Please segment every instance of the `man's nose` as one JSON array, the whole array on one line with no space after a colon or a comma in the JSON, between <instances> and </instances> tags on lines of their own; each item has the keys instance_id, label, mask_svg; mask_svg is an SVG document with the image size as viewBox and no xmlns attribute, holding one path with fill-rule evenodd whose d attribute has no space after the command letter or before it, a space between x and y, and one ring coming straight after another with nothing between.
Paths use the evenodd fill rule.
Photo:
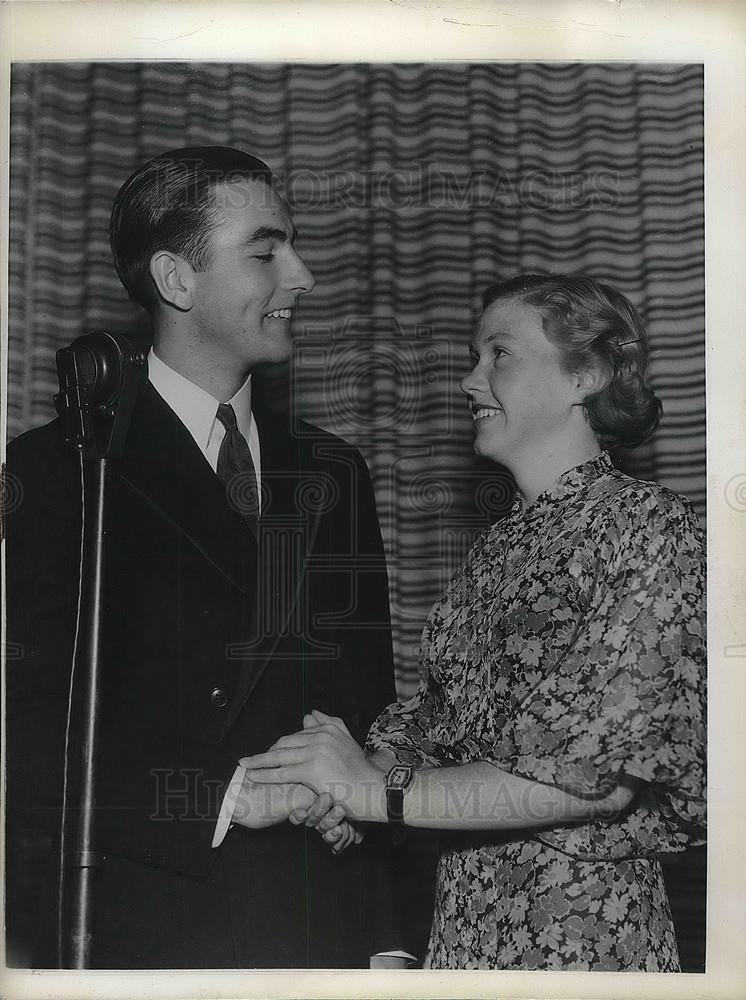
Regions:
<instances>
[{"instance_id":1,"label":"man's nose","mask_svg":"<svg viewBox=\"0 0 746 1000\"><path fill-rule=\"evenodd\" d=\"M310 292L315 285L315 280L312 274L298 253L293 248L291 262L289 266L289 272L286 278L287 285L299 294Z\"/></svg>"}]
</instances>

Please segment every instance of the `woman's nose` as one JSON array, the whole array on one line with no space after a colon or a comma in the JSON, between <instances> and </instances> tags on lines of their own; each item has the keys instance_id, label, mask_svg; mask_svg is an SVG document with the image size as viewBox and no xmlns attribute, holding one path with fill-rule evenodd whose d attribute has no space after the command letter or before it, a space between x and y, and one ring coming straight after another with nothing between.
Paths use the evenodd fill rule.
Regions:
<instances>
[{"instance_id":1,"label":"woman's nose","mask_svg":"<svg viewBox=\"0 0 746 1000\"><path fill-rule=\"evenodd\" d=\"M459 383L460 390L467 396L471 395L479 389L480 380L478 374L478 365L475 365L463 379Z\"/></svg>"}]
</instances>

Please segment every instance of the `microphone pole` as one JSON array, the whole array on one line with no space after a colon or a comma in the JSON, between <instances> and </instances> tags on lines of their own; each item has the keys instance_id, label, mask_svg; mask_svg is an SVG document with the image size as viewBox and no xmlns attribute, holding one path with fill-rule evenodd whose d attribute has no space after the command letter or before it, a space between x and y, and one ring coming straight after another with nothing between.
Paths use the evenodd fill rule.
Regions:
<instances>
[{"instance_id":1,"label":"microphone pole","mask_svg":"<svg viewBox=\"0 0 746 1000\"><path fill-rule=\"evenodd\" d=\"M125 337L103 332L82 336L56 354L60 390L54 400L68 446L80 455L82 479L82 535L78 623L70 690L69 724L65 749L65 788L77 768L79 807L75 814L74 848L70 865L72 884L68 901L67 867L68 811L65 790L61 822L58 913L58 961L61 968L83 969L90 968L95 870L102 864L96 848L95 821L100 696L102 676L102 624L107 488L111 461L121 456L136 398L147 377L146 356ZM70 733L73 718L77 716L82 732L76 768L70 758Z\"/></svg>"}]
</instances>

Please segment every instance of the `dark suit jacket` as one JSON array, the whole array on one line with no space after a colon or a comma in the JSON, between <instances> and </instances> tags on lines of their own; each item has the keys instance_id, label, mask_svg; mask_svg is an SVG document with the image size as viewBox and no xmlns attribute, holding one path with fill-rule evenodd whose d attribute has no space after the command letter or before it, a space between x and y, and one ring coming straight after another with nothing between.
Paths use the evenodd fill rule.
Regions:
<instances>
[{"instance_id":1,"label":"dark suit jacket","mask_svg":"<svg viewBox=\"0 0 746 1000\"><path fill-rule=\"evenodd\" d=\"M106 529L104 663L97 831L106 862L97 877L93 967L362 967L374 951L406 946L392 922L384 892L387 848L372 828L363 845L334 857L316 832L284 824L259 831L233 828L219 850L210 846L221 795L239 757L266 749L279 736L301 728L303 714L315 708L343 717L359 741L378 712L394 698L386 571L369 475L358 451L326 432L302 423L292 434L284 417L256 409L262 454L263 505L261 539L258 546L190 435L150 384L137 402L123 458L112 469ZM80 514L78 460L64 446L58 421L11 442L7 465L23 496L7 519L8 607L8 924L11 961L53 967L54 854L59 820L65 711L75 624Z\"/></svg>"}]
</instances>

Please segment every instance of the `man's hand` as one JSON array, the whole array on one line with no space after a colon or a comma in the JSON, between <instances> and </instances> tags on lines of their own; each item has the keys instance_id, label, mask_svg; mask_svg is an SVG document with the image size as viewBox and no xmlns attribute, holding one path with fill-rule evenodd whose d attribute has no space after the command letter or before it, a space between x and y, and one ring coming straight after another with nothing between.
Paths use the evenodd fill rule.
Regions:
<instances>
[{"instance_id":1,"label":"man's hand","mask_svg":"<svg viewBox=\"0 0 746 1000\"><path fill-rule=\"evenodd\" d=\"M304 719L304 730L280 739L265 753L241 759L240 764L248 769L251 780L261 784L302 783L318 794L328 793L338 805L342 805L348 818L367 814L370 803L380 812L385 780L381 771L369 762L341 719L315 711Z\"/></svg>"},{"instance_id":2,"label":"man's hand","mask_svg":"<svg viewBox=\"0 0 746 1000\"><path fill-rule=\"evenodd\" d=\"M264 785L253 782L245 775L233 812L232 821L247 828L256 830L275 825L287 819L297 824L295 817L310 814L319 801L318 797L304 785ZM323 839L331 848L334 854L338 854L354 843L360 843L363 835L344 819L344 811L335 805L327 795L320 809L313 813L313 822L305 824L317 827Z\"/></svg>"},{"instance_id":3,"label":"man's hand","mask_svg":"<svg viewBox=\"0 0 746 1000\"><path fill-rule=\"evenodd\" d=\"M302 784L260 784L253 781L246 773L236 799L231 821L250 829L262 829L285 821L293 811L310 808L316 798L313 792Z\"/></svg>"}]
</instances>

